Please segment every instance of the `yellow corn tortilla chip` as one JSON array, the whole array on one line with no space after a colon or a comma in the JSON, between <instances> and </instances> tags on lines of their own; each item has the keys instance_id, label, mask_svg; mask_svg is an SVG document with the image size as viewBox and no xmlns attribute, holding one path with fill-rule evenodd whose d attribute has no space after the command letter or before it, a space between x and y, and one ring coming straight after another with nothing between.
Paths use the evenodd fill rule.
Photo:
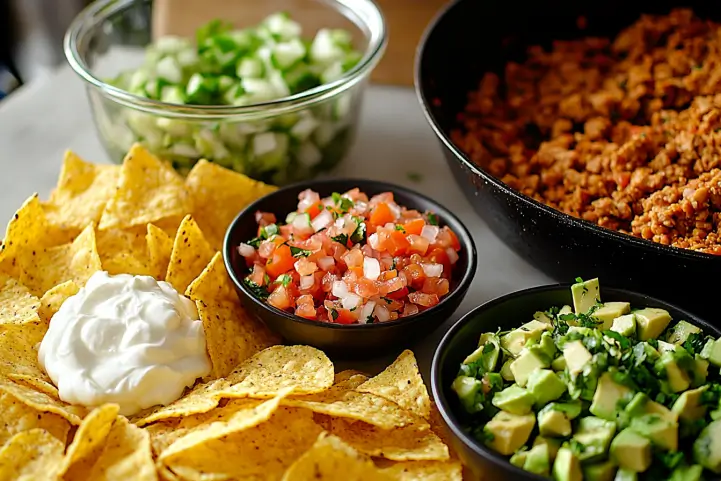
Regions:
<instances>
[{"instance_id":1,"label":"yellow corn tortilla chip","mask_svg":"<svg viewBox=\"0 0 721 481\"><path fill-rule=\"evenodd\" d=\"M332 362L321 350L308 346L283 346L279 345L267 348L248 359L227 376L226 380L231 386L221 392L223 397L252 397L259 398L275 396L281 390L287 388L293 388L293 394L311 394L325 391L332 386L334 378L334 368Z\"/></svg>"},{"instance_id":2,"label":"yellow corn tortilla chip","mask_svg":"<svg viewBox=\"0 0 721 481\"><path fill-rule=\"evenodd\" d=\"M193 212L209 242L216 249L221 249L225 233L231 222L242 209L255 200L275 190L276 187L257 182L243 175L204 160L200 160L189 173L186 179L186 185L192 197L194 206Z\"/></svg>"},{"instance_id":3,"label":"yellow corn tortilla chip","mask_svg":"<svg viewBox=\"0 0 721 481\"><path fill-rule=\"evenodd\" d=\"M384 473L375 466L371 459L360 454L337 437L322 433L312 448L305 453L293 463L283 476L283 481L308 481L337 480L341 478L345 481L363 481L367 480L382 481L392 481L392 478Z\"/></svg>"},{"instance_id":4,"label":"yellow corn tortilla chip","mask_svg":"<svg viewBox=\"0 0 721 481\"><path fill-rule=\"evenodd\" d=\"M21 272L20 280L34 294L40 296L53 287L66 281L71 280L82 286L92 274L101 269L101 265L97 250L94 227L90 224L72 243L48 248L37 251L24 251L20 262L23 268Z\"/></svg>"},{"instance_id":5,"label":"yellow corn tortilla chip","mask_svg":"<svg viewBox=\"0 0 721 481\"><path fill-rule=\"evenodd\" d=\"M65 444L50 433L42 429L34 429L15 434L0 450L0 479L5 480L57 481L58 477L60 464L62 460Z\"/></svg>"},{"instance_id":6,"label":"yellow corn tortilla chip","mask_svg":"<svg viewBox=\"0 0 721 481\"><path fill-rule=\"evenodd\" d=\"M55 228L65 231L75 231L75 235L89 224L98 222L107 203L113 195L119 178L120 167L113 165L98 165L86 162L72 152L67 150L58 182L48 201L42 204L50 225Z\"/></svg>"},{"instance_id":7,"label":"yellow corn tortilla chip","mask_svg":"<svg viewBox=\"0 0 721 481\"><path fill-rule=\"evenodd\" d=\"M312 446L322 429L313 421L313 416L309 411L280 407L268 420L253 427L229 435L222 439L212 439L176 456L166 457L164 461L169 470L184 479L204 480L221 479L280 479L286 469L295 459Z\"/></svg>"},{"instance_id":8,"label":"yellow corn tortilla chip","mask_svg":"<svg viewBox=\"0 0 721 481\"><path fill-rule=\"evenodd\" d=\"M59 393L56 387L53 385L51 380L45 375L38 376L34 375L10 373L6 376L11 380L19 384L23 384L49 396L56 400L60 400Z\"/></svg>"},{"instance_id":9,"label":"yellow corn tortilla chip","mask_svg":"<svg viewBox=\"0 0 721 481\"><path fill-rule=\"evenodd\" d=\"M172 403L165 406L157 406L144 411L133 416L133 420L137 425L142 426L158 421L187 416L194 414L204 413L213 410L221 400L220 393L227 385L224 379L217 379L197 385L186 394Z\"/></svg>"},{"instance_id":10,"label":"yellow corn tortilla chip","mask_svg":"<svg viewBox=\"0 0 721 481\"><path fill-rule=\"evenodd\" d=\"M385 398L414 413L419 416L427 419L430 414L430 398L426 387L419 371L416 359L412 351L406 349L393 363L382 372L357 388L358 391L371 393Z\"/></svg>"},{"instance_id":11,"label":"yellow corn tortilla chip","mask_svg":"<svg viewBox=\"0 0 721 481\"><path fill-rule=\"evenodd\" d=\"M368 380L370 378L365 374L356 370L345 370L335 374L333 384L334 389L343 389L345 390L354 389Z\"/></svg>"},{"instance_id":12,"label":"yellow corn tortilla chip","mask_svg":"<svg viewBox=\"0 0 721 481\"><path fill-rule=\"evenodd\" d=\"M79 425L87 410L83 407L68 404L22 383L10 381L0 378L0 392L4 392L15 397L25 404L39 411L57 414L67 420L72 424Z\"/></svg>"},{"instance_id":13,"label":"yellow corn tortilla chip","mask_svg":"<svg viewBox=\"0 0 721 481\"><path fill-rule=\"evenodd\" d=\"M220 252L216 252L210 262L200 274L197 278L192 281L186 290L185 295L193 300L224 300L233 301L237 300L236 294L224 264L222 256Z\"/></svg>"},{"instance_id":14,"label":"yellow corn tortilla chip","mask_svg":"<svg viewBox=\"0 0 721 481\"><path fill-rule=\"evenodd\" d=\"M158 479L152 455L149 434L144 430L132 424L123 416L118 416L112 426L105 440L103 448L99 457L94 463L92 470L88 479L95 481L117 481L121 480L154 481Z\"/></svg>"},{"instance_id":15,"label":"yellow corn tortilla chip","mask_svg":"<svg viewBox=\"0 0 721 481\"><path fill-rule=\"evenodd\" d=\"M47 325L39 321L35 323L17 324L0 324L0 375L23 374L49 381L49 379L39 364L36 346L41 342L47 330Z\"/></svg>"},{"instance_id":16,"label":"yellow corn tortilla chip","mask_svg":"<svg viewBox=\"0 0 721 481\"><path fill-rule=\"evenodd\" d=\"M149 435L153 454L157 457L163 451L181 437L188 432L184 429L178 429L181 418L173 418L147 425L142 427Z\"/></svg>"},{"instance_id":17,"label":"yellow corn tortilla chip","mask_svg":"<svg viewBox=\"0 0 721 481\"><path fill-rule=\"evenodd\" d=\"M83 467L82 463L103 446L119 410L118 404L106 404L92 410L83 420L76 432L72 442L68 447L60 469L61 476L74 477L72 470Z\"/></svg>"},{"instance_id":18,"label":"yellow corn tortilla chip","mask_svg":"<svg viewBox=\"0 0 721 481\"><path fill-rule=\"evenodd\" d=\"M165 218L184 215L192 210L192 204L182 178L170 166L151 154L139 144L135 144L127 154L121 167L116 191L105 207L99 222L99 230L143 226Z\"/></svg>"},{"instance_id":19,"label":"yellow corn tortilla chip","mask_svg":"<svg viewBox=\"0 0 721 481\"><path fill-rule=\"evenodd\" d=\"M146 240L150 265L151 275L157 280L164 280L167 270L173 246L173 239L162 229L152 224L147 224Z\"/></svg>"},{"instance_id":20,"label":"yellow corn tortilla chip","mask_svg":"<svg viewBox=\"0 0 721 481\"><path fill-rule=\"evenodd\" d=\"M111 275L121 274L142 275L153 275L153 271L146 238L147 226L137 226L123 229L115 228L97 232L97 247L103 270L107 271Z\"/></svg>"},{"instance_id":21,"label":"yellow corn tortilla chip","mask_svg":"<svg viewBox=\"0 0 721 481\"><path fill-rule=\"evenodd\" d=\"M358 451L369 456L380 457L395 461L426 460L449 460L449 452L447 447L438 436L429 429L424 427L420 429L413 425L402 428L392 429L381 429L361 421L356 421L319 415L316 421L330 433L338 437Z\"/></svg>"},{"instance_id":22,"label":"yellow corn tortilla chip","mask_svg":"<svg viewBox=\"0 0 721 481\"><path fill-rule=\"evenodd\" d=\"M20 276L19 254L27 250L39 250L49 245L49 239L46 235L47 227L47 221L37 194L35 194L26 200L7 225L6 234L0 249L0 272L16 278Z\"/></svg>"},{"instance_id":23,"label":"yellow corn tortilla chip","mask_svg":"<svg viewBox=\"0 0 721 481\"><path fill-rule=\"evenodd\" d=\"M177 291L183 293L194 279L199 276L211 260L215 252L209 245L195 220L190 216L186 216L180 224L174 241L165 280L174 286Z\"/></svg>"},{"instance_id":24,"label":"yellow corn tortilla chip","mask_svg":"<svg viewBox=\"0 0 721 481\"><path fill-rule=\"evenodd\" d=\"M0 324L11 323L37 323L39 319L38 314L38 309L40 305L40 300L25 287L12 278L6 276L0 275Z\"/></svg>"},{"instance_id":25,"label":"yellow corn tortilla chip","mask_svg":"<svg viewBox=\"0 0 721 481\"><path fill-rule=\"evenodd\" d=\"M36 428L44 430L62 442L64 447L70 428L68 421L55 414L44 412L40 412L33 408L28 406L15 397L5 392L0 392L0 446L13 436L18 433Z\"/></svg>"},{"instance_id":26,"label":"yellow corn tortilla chip","mask_svg":"<svg viewBox=\"0 0 721 481\"><path fill-rule=\"evenodd\" d=\"M252 428L268 420L279 407L281 399L287 396L291 389L282 390L276 397L259 404L252 402L248 404L239 404L240 409L233 409L228 413L221 412L230 410L224 409L219 413L214 412L209 415L200 415L208 417L207 421L192 426L192 430L172 444L160 454L158 458L159 462L179 455L192 449L197 446ZM183 428L184 419L178 427Z\"/></svg>"},{"instance_id":27,"label":"yellow corn tortilla chip","mask_svg":"<svg viewBox=\"0 0 721 481\"><path fill-rule=\"evenodd\" d=\"M227 376L239 363L265 348L278 343L278 338L268 330L264 324L249 315L240 305L238 301L210 301L197 300L196 305L205 330L207 348L212 367L211 377L215 378Z\"/></svg>"},{"instance_id":28,"label":"yellow corn tortilla chip","mask_svg":"<svg viewBox=\"0 0 721 481\"><path fill-rule=\"evenodd\" d=\"M38 315L42 321L49 323L52 317L59 310L61 306L68 298L73 296L78 293L80 288L73 280L69 280L52 288L45 293L40 300L40 305L38 309Z\"/></svg>"},{"instance_id":29,"label":"yellow corn tortilla chip","mask_svg":"<svg viewBox=\"0 0 721 481\"><path fill-rule=\"evenodd\" d=\"M400 462L390 463L387 467L383 466L381 470L384 474L390 475L393 480L400 481L463 481L463 467L459 461L410 461L408 462Z\"/></svg>"}]
</instances>

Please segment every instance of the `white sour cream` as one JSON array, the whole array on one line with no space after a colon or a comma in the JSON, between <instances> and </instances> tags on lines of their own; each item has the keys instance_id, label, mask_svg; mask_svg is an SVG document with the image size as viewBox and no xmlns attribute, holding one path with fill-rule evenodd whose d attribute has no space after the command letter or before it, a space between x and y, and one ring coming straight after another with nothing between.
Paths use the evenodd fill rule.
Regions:
<instances>
[{"instance_id":1,"label":"white sour cream","mask_svg":"<svg viewBox=\"0 0 721 481\"><path fill-rule=\"evenodd\" d=\"M206 349L205 334L194 303L177 292L170 284L145 276L119 275L111 276L104 272L96 272L77 294L67 299L52 319L39 349L39 361L59 390L60 398L68 403L95 406L105 403L118 403L122 415L131 415L145 408L158 404L165 405L179 398L185 387L193 385L197 378L207 375L211 368Z\"/></svg>"}]
</instances>

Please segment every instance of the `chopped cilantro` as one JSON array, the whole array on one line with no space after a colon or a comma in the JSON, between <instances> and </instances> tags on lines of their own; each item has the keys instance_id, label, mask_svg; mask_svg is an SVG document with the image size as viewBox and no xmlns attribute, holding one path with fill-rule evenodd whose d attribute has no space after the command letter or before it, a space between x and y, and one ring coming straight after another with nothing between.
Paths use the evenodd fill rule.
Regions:
<instances>
[{"instance_id":1,"label":"chopped cilantro","mask_svg":"<svg viewBox=\"0 0 721 481\"><path fill-rule=\"evenodd\" d=\"M584 282L582 278L580 277L576 277L575 280L576 283L582 283Z\"/></svg>"},{"instance_id":2,"label":"chopped cilantro","mask_svg":"<svg viewBox=\"0 0 721 481\"><path fill-rule=\"evenodd\" d=\"M366 323L369 324L373 323L375 320L375 319L373 315L374 314L370 314L366 319Z\"/></svg>"},{"instance_id":3,"label":"chopped cilantro","mask_svg":"<svg viewBox=\"0 0 721 481\"><path fill-rule=\"evenodd\" d=\"M333 321L337 320L339 316L339 314L337 310L333 308L334 309L331 309L329 313Z\"/></svg>"},{"instance_id":4,"label":"chopped cilantro","mask_svg":"<svg viewBox=\"0 0 721 481\"><path fill-rule=\"evenodd\" d=\"M386 297L382 297L382 299L388 304L390 304L394 301L391 299Z\"/></svg>"},{"instance_id":5,"label":"chopped cilantro","mask_svg":"<svg viewBox=\"0 0 721 481\"><path fill-rule=\"evenodd\" d=\"M426 214L427 220L430 225L437 226L439 225L438 218L436 214L432 212L428 211Z\"/></svg>"},{"instance_id":6,"label":"chopped cilantro","mask_svg":"<svg viewBox=\"0 0 721 481\"><path fill-rule=\"evenodd\" d=\"M245 243L256 249L258 248L262 240L260 237L256 237L252 239L251 239Z\"/></svg>"},{"instance_id":7,"label":"chopped cilantro","mask_svg":"<svg viewBox=\"0 0 721 481\"><path fill-rule=\"evenodd\" d=\"M704 346L705 342L705 336L701 333L691 333L683 344L684 349L685 349L692 355L700 353Z\"/></svg>"},{"instance_id":8,"label":"chopped cilantro","mask_svg":"<svg viewBox=\"0 0 721 481\"><path fill-rule=\"evenodd\" d=\"M603 333L606 336L617 341L622 350L630 349L631 343L629 339L617 332L609 330L604 330Z\"/></svg>"},{"instance_id":9,"label":"chopped cilantro","mask_svg":"<svg viewBox=\"0 0 721 481\"><path fill-rule=\"evenodd\" d=\"M402 225L398 224L395 225L395 230L398 231L399 231L405 234L406 233L405 229Z\"/></svg>"},{"instance_id":10,"label":"chopped cilantro","mask_svg":"<svg viewBox=\"0 0 721 481\"><path fill-rule=\"evenodd\" d=\"M355 206L353 201L347 198L342 196L339 192L333 192L331 196L334 204L339 207L339 210L346 212Z\"/></svg>"},{"instance_id":11,"label":"chopped cilantro","mask_svg":"<svg viewBox=\"0 0 721 481\"><path fill-rule=\"evenodd\" d=\"M332 240L341 244L345 246L347 246L348 240L348 236L345 234L338 234L340 235L331 238Z\"/></svg>"},{"instance_id":12,"label":"chopped cilantro","mask_svg":"<svg viewBox=\"0 0 721 481\"><path fill-rule=\"evenodd\" d=\"M260 237L263 239L267 239L273 236L273 235L277 235L279 232L278 226L275 224L269 224L263 227L262 226L260 233Z\"/></svg>"},{"instance_id":13,"label":"chopped cilantro","mask_svg":"<svg viewBox=\"0 0 721 481\"><path fill-rule=\"evenodd\" d=\"M268 290L263 286L261 286L256 283L248 278L243 280L244 285L249 289L254 296L262 300L266 300L268 298L269 294Z\"/></svg>"},{"instance_id":14,"label":"chopped cilantro","mask_svg":"<svg viewBox=\"0 0 721 481\"><path fill-rule=\"evenodd\" d=\"M292 246L290 246L291 255L296 258L301 257L307 257L311 255L313 253L309 250L307 250Z\"/></svg>"},{"instance_id":15,"label":"chopped cilantro","mask_svg":"<svg viewBox=\"0 0 721 481\"><path fill-rule=\"evenodd\" d=\"M337 192L333 192L331 195L331 197L333 201L333 203L337 205L340 201L341 197L341 194Z\"/></svg>"},{"instance_id":16,"label":"chopped cilantro","mask_svg":"<svg viewBox=\"0 0 721 481\"><path fill-rule=\"evenodd\" d=\"M358 218L357 227L353 233L350 238L351 242L356 243L360 243L364 241L366 237L366 224Z\"/></svg>"},{"instance_id":17,"label":"chopped cilantro","mask_svg":"<svg viewBox=\"0 0 721 481\"><path fill-rule=\"evenodd\" d=\"M420 173L416 172L407 172L407 178L413 182L420 182L423 180L423 176Z\"/></svg>"},{"instance_id":18,"label":"chopped cilantro","mask_svg":"<svg viewBox=\"0 0 721 481\"><path fill-rule=\"evenodd\" d=\"M283 274L279 276L278 276L274 282L274 283L279 284L280 284L285 287L286 287L292 282L292 278L291 275L287 274Z\"/></svg>"}]
</instances>

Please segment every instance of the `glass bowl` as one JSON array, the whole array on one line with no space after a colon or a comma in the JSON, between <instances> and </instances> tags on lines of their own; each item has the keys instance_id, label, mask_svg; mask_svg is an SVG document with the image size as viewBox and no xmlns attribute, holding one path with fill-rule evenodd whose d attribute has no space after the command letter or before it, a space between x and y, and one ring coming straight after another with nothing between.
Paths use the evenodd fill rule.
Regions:
<instances>
[{"instance_id":1,"label":"glass bowl","mask_svg":"<svg viewBox=\"0 0 721 481\"><path fill-rule=\"evenodd\" d=\"M111 160L120 162L133 143L140 142L156 155L171 162L178 171L185 174L199 159L204 158L257 179L280 185L310 178L337 165L347 152L355 136L362 98L370 73L383 55L387 41L386 26L381 12L372 0L278 0L260 2L256 0L228 0L244 23L233 25L237 28L253 26L272 13L284 11L303 27L303 38L311 38L321 28L343 28L352 34L354 48L363 54L355 66L337 79L308 90L275 100L243 106L212 106L175 104L150 99L116 87L105 81L142 65L145 60L145 49L153 40L153 0L97 0L81 12L71 25L65 37L64 50L70 65L84 81L98 134ZM291 135L292 128L302 121L304 127L302 136ZM211 11L208 18L198 18L192 31L213 19Z\"/></svg>"}]
</instances>

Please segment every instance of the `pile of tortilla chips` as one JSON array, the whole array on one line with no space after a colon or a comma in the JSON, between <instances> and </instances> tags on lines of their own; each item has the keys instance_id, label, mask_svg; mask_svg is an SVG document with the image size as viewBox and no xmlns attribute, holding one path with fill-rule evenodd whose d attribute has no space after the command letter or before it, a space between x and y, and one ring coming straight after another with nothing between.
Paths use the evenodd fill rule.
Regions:
<instances>
[{"instance_id":1,"label":"pile of tortilla chips","mask_svg":"<svg viewBox=\"0 0 721 481\"><path fill-rule=\"evenodd\" d=\"M437 417L412 352L406 351L383 372L372 378L354 370L337 373L325 353L309 346L281 346L278 338L242 309L227 275L219 249L226 227L243 207L274 188L201 160L185 179L141 147L134 146L121 166L89 164L68 152L57 187L46 203L32 195L9 223L0 258L0 479L141 481L152 480L461 480L461 466L439 435ZM129 418L118 414L118 405L108 404L91 409L62 402L54 385L38 363L37 348L54 314L97 270L151 276L168 282L196 303L205 331L212 372L168 406L156 406Z\"/></svg>"}]
</instances>

